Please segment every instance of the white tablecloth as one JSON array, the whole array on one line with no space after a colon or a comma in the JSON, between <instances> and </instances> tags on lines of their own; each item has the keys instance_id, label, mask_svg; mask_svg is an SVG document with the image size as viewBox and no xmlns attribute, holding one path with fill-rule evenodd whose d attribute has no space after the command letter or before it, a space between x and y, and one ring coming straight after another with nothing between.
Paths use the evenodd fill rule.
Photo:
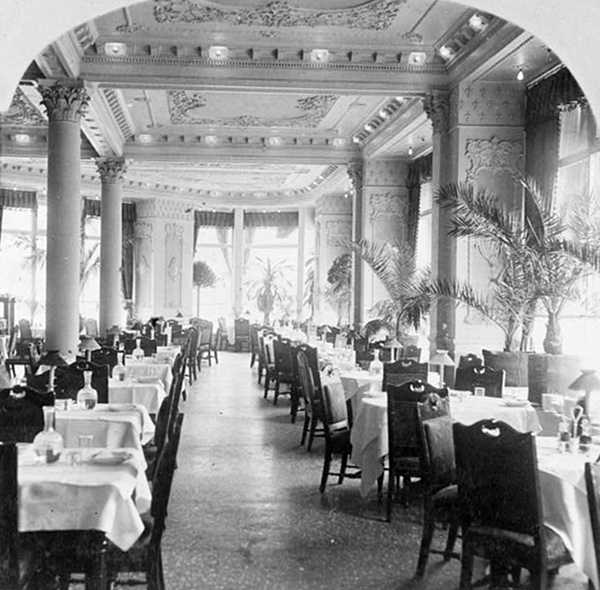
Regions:
<instances>
[{"instance_id":1,"label":"white tablecloth","mask_svg":"<svg viewBox=\"0 0 600 590\"><path fill-rule=\"evenodd\" d=\"M150 441L154 435L155 427L145 406L130 404L98 404L93 410L73 409L56 411L56 430L62 435L66 447L77 447L79 434L93 434L93 446L113 448L132 447L142 451L142 445Z\"/></svg>"},{"instance_id":2,"label":"white tablecloth","mask_svg":"<svg viewBox=\"0 0 600 590\"><path fill-rule=\"evenodd\" d=\"M109 379L109 403L114 404L138 404L143 406L152 414L156 414L166 394L162 381L155 383L140 383L129 380L121 381Z\"/></svg>"},{"instance_id":3,"label":"white tablecloth","mask_svg":"<svg viewBox=\"0 0 600 590\"><path fill-rule=\"evenodd\" d=\"M134 379L142 380L145 378L157 378L162 381L165 391L169 393L172 380L171 364L167 363L161 363L157 362L151 357L146 357L142 362L127 358L125 366L130 377Z\"/></svg>"},{"instance_id":4,"label":"white tablecloth","mask_svg":"<svg viewBox=\"0 0 600 590\"><path fill-rule=\"evenodd\" d=\"M366 497L379 476L383 473L383 459L388 453L388 441L387 398L384 392L377 394L365 394L355 413L351 434L352 450L352 462L361 468L361 494ZM481 397L469 396L462 402L451 397L451 412L453 420L468 424L487 418L502 420L519 430L525 432L539 432L540 426L535 410L529 405L517 407L506 406L502 398Z\"/></svg>"},{"instance_id":5,"label":"white tablecloth","mask_svg":"<svg viewBox=\"0 0 600 590\"><path fill-rule=\"evenodd\" d=\"M145 474L146 464L143 453L134 448L127 449L132 455L131 459L120 465L99 465L89 461L74 465L70 464L70 450L65 450L56 464L37 463L30 445L21 445L19 449L18 479L19 483L19 531L94 530L104 531L108 539L124 551L128 550L143 532L144 528L140 515L150 510L151 494Z\"/></svg>"},{"instance_id":6,"label":"white tablecloth","mask_svg":"<svg viewBox=\"0 0 600 590\"><path fill-rule=\"evenodd\" d=\"M155 361L159 363L167 363L172 365L174 361L176 356L181 352L181 346L177 345L172 345L170 346L158 346Z\"/></svg>"},{"instance_id":7,"label":"white tablecloth","mask_svg":"<svg viewBox=\"0 0 600 590\"><path fill-rule=\"evenodd\" d=\"M536 441L540 484L545 523L561 536L574 562L593 582L595 588L599 588L598 581L584 475L584 462L594 461L600 451L597 447L587 455L579 452L558 454L556 438L552 437L537 437Z\"/></svg>"}]
</instances>

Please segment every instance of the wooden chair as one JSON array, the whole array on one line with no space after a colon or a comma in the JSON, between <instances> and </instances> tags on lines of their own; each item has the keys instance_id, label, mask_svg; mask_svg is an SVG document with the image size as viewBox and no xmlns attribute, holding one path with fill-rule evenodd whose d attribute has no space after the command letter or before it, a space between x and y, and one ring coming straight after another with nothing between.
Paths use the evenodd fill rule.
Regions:
<instances>
[{"instance_id":1,"label":"wooden chair","mask_svg":"<svg viewBox=\"0 0 600 590\"><path fill-rule=\"evenodd\" d=\"M420 362L421 354L421 348L414 345L408 345L403 348L400 354L400 359L408 359L413 360L418 363Z\"/></svg>"},{"instance_id":2,"label":"wooden chair","mask_svg":"<svg viewBox=\"0 0 600 590\"><path fill-rule=\"evenodd\" d=\"M480 357L473 353L468 353L465 355L461 355L459 359L458 368L466 368L476 366L478 367L483 365L483 361Z\"/></svg>"},{"instance_id":3,"label":"wooden chair","mask_svg":"<svg viewBox=\"0 0 600 590\"><path fill-rule=\"evenodd\" d=\"M250 326L250 348L251 352L250 367L252 368L255 362L259 361L260 364L259 338L259 326L255 324Z\"/></svg>"},{"instance_id":4,"label":"wooden chair","mask_svg":"<svg viewBox=\"0 0 600 590\"><path fill-rule=\"evenodd\" d=\"M600 578L600 500L599 496L600 492L600 464L587 462L585 466L584 474L586 486L588 506L594 546L594 553L596 565L596 570ZM594 584L593 588L597 588L596 584Z\"/></svg>"},{"instance_id":5,"label":"wooden chair","mask_svg":"<svg viewBox=\"0 0 600 590\"><path fill-rule=\"evenodd\" d=\"M183 346L184 351L183 356L184 374L187 369L189 382L192 383L197 379L197 352L199 333L197 327L191 327L187 332L185 342Z\"/></svg>"},{"instance_id":6,"label":"wooden chair","mask_svg":"<svg viewBox=\"0 0 600 590\"><path fill-rule=\"evenodd\" d=\"M471 589L474 557L479 556L491 561L491 586L505 585L507 576L512 575L514 584L519 584L520 568L530 571L530 586L536 590L546 590L549 578L562 566L572 561L560 537L544 525L535 442L531 433L520 433L502 421L483 420L469 426L458 423L453 425L456 458L460 521L462 532L462 562L460 584L461 590Z\"/></svg>"},{"instance_id":7,"label":"wooden chair","mask_svg":"<svg viewBox=\"0 0 600 590\"><path fill-rule=\"evenodd\" d=\"M323 425L324 415L322 392L319 378L317 385L313 376L313 372L310 367L310 362L309 358L314 354L316 355L316 350L308 346L299 346L297 354L298 373L301 386L305 410L305 416L300 444L304 445L308 433L307 452L311 451L314 437L325 437Z\"/></svg>"},{"instance_id":8,"label":"wooden chair","mask_svg":"<svg viewBox=\"0 0 600 590\"><path fill-rule=\"evenodd\" d=\"M0 554L2 558L0 562L0 588L7 590L26 590L32 588L38 588L36 572L39 568L39 559L34 549L33 538L28 535L20 535L18 528L18 451L15 443L1 443L0 448Z\"/></svg>"},{"instance_id":9,"label":"wooden chair","mask_svg":"<svg viewBox=\"0 0 600 590\"><path fill-rule=\"evenodd\" d=\"M98 403L108 403L108 391L109 369L108 365L98 365L87 361L79 360L66 367L56 367L55 374L55 394L57 398L70 399L76 400L78 391L84 386L84 371L92 371L92 376L91 384L98 394ZM49 371L40 376L41 380L47 385Z\"/></svg>"},{"instance_id":10,"label":"wooden chair","mask_svg":"<svg viewBox=\"0 0 600 590\"><path fill-rule=\"evenodd\" d=\"M11 329L7 351L7 356L4 361L6 370L10 377L16 377L16 367L23 367L25 376L31 375L35 372L34 343L30 340L19 341L18 334L18 329L16 326Z\"/></svg>"},{"instance_id":11,"label":"wooden chair","mask_svg":"<svg viewBox=\"0 0 600 590\"><path fill-rule=\"evenodd\" d=\"M202 360L207 360L209 365L212 366L212 359L216 357L216 352L213 348L213 326L212 322L205 320L198 320L196 323L196 327L198 331L197 354L196 354L198 369L201 370L201 364Z\"/></svg>"},{"instance_id":12,"label":"wooden chair","mask_svg":"<svg viewBox=\"0 0 600 590\"><path fill-rule=\"evenodd\" d=\"M287 390L285 393L289 394L292 399L293 395L293 389L295 384L294 371L291 355L291 343L289 339L279 338L273 339L274 365L274 370L275 382L273 404L276 405L279 397L282 393L281 388L282 384L287 386Z\"/></svg>"},{"instance_id":13,"label":"wooden chair","mask_svg":"<svg viewBox=\"0 0 600 590\"><path fill-rule=\"evenodd\" d=\"M143 573L146 580L147 588L155 590L165 590L162 555L162 536L166 526L167 509L171 493L182 426L184 414L180 412L176 418L172 433L167 439L158 460L152 484L152 502L150 512L151 519L146 520L145 529L141 536L128 551L124 552L110 543L108 547L107 560L110 579L116 579L120 574L129 573Z\"/></svg>"},{"instance_id":14,"label":"wooden chair","mask_svg":"<svg viewBox=\"0 0 600 590\"><path fill-rule=\"evenodd\" d=\"M0 442L32 442L36 434L42 430L44 425L43 405L54 405L54 394L42 393L30 387L16 386L11 388L0 390Z\"/></svg>"},{"instance_id":15,"label":"wooden chair","mask_svg":"<svg viewBox=\"0 0 600 590\"><path fill-rule=\"evenodd\" d=\"M97 365L107 365L109 368L109 374L112 374L112 370L118 363L118 357L119 353L117 349L108 346L104 346L99 349L95 350L91 352L91 362Z\"/></svg>"},{"instance_id":16,"label":"wooden chair","mask_svg":"<svg viewBox=\"0 0 600 590\"><path fill-rule=\"evenodd\" d=\"M485 390L485 395L491 397L502 397L505 380L505 372L503 369L495 370L485 366L472 366L470 367L459 367L456 371L455 388L458 390L474 392L476 387L483 387Z\"/></svg>"},{"instance_id":17,"label":"wooden chair","mask_svg":"<svg viewBox=\"0 0 600 590\"><path fill-rule=\"evenodd\" d=\"M398 386L413 381L418 381L427 382L428 378L428 363L420 363L411 359L399 359L398 361L385 363L383 365L383 383L382 387L385 392L388 385L394 385Z\"/></svg>"},{"instance_id":18,"label":"wooden chair","mask_svg":"<svg viewBox=\"0 0 600 590\"><path fill-rule=\"evenodd\" d=\"M303 398L302 387L298 366L297 354L299 349L297 344L291 341L290 345L290 349L293 377L293 385L291 389L291 422L295 423L299 411L303 411L306 409L300 403Z\"/></svg>"},{"instance_id":19,"label":"wooden chair","mask_svg":"<svg viewBox=\"0 0 600 590\"><path fill-rule=\"evenodd\" d=\"M234 347L236 352L241 352L244 348L249 351L250 341L250 335L249 320L246 318L236 318L234 321Z\"/></svg>"},{"instance_id":20,"label":"wooden chair","mask_svg":"<svg viewBox=\"0 0 600 590\"><path fill-rule=\"evenodd\" d=\"M421 479L423 490L424 524L416 576L423 576L430 553L443 554L445 561L458 556L453 551L459 528L458 509L458 492L456 482L456 469L452 428L448 398L443 398L432 392L421 402L417 402L418 435L421 469ZM448 538L444 551L431 548L435 525L439 522L449 526Z\"/></svg>"},{"instance_id":21,"label":"wooden chair","mask_svg":"<svg viewBox=\"0 0 600 590\"><path fill-rule=\"evenodd\" d=\"M229 346L227 325L226 321L224 317L218 317L218 325L216 333L216 348L219 350L227 350Z\"/></svg>"},{"instance_id":22,"label":"wooden chair","mask_svg":"<svg viewBox=\"0 0 600 590\"><path fill-rule=\"evenodd\" d=\"M346 400L341 382L332 382L323 387L323 408L325 443L325 451L323 468L319 490L324 493L329 475L338 475L338 484L342 484L345 477L361 477L358 473L354 472L350 474L346 473L347 465L352 449L350 438L351 431L348 418ZM330 472L333 455L339 455L341 459L340 470L336 473Z\"/></svg>"}]
</instances>

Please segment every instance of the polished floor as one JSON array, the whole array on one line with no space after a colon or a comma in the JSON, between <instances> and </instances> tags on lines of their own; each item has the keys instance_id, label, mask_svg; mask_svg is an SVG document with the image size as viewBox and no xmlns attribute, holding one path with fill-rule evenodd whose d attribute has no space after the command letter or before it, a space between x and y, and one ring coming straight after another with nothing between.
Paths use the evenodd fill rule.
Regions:
<instances>
[{"instance_id":1,"label":"polished floor","mask_svg":"<svg viewBox=\"0 0 600 590\"><path fill-rule=\"evenodd\" d=\"M436 555L431 556L426 575L421 581L413 579L420 536L420 510L418 499L413 499L410 508L395 507L392 524L386 524L375 492L365 500L360 497L358 480L346 480L340 487L332 477L324 495L318 491L324 444L318 438L311 454L300 446L301 422L290 423L289 400L284 395L274 407L271 393L266 401L246 353L220 353L220 363L209 368L206 363L181 408L186 415L163 547L167 590L310 590L335 588L360 590L439 589L458 588L459 562L455 560L445 563ZM584 590L588 582L572 568L564 568L553 586L565 590Z\"/></svg>"}]
</instances>

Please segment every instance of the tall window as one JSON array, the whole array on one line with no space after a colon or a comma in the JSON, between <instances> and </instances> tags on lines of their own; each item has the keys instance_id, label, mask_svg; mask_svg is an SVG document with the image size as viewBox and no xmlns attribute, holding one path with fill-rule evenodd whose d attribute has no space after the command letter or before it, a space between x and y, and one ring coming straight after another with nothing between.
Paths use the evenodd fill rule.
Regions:
<instances>
[{"instance_id":1,"label":"tall window","mask_svg":"<svg viewBox=\"0 0 600 590\"><path fill-rule=\"evenodd\" d=\"M204 261L215 274L216 281L214 286L199 289L195 287L195 296L196 305L194 309L195 314L198 309L201 317L214 321L221 317L230 317L233 312L232 289L232 274L233 270L232 247L233 228L224 227L200 227L198 231L194 261Z\"/></svg>"},{"instance_id":2,"label":"tall window","mask_svg":"<svg viewBox=\"0 0 600 590\"><path fill-rule=\"evenodd\" d=\"M421 184L419 207L419 221L416 258L418 267L423 268L431 265L432 259L432 224L433 220L432 205L432 183L430 181L425 183Z\"/></svg>"},{"instance_id":3,"label":"tall window","mask_svg":"<svg viewBox=\"0 0 600 590\"><path fill-rule=\"evenodd\" d=\"M80 273L80 315L85 318L94 318L98 319L99 315L100 281L100 258L101 222L100 217L86 217L85 224L85 231L84 246L82 254Z\"/></svg>"}]
</instances>

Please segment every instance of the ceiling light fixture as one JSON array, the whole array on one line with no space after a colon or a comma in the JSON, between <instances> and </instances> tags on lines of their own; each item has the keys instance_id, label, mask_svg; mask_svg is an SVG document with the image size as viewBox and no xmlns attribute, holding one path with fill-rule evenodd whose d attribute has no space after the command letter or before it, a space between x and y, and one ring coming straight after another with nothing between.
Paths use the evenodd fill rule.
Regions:
<instances>
[{"instance_id":1,"label":"ceiling light fixture","mask_svg":"<svg viewBox=\"0 0 600 590\"><path fill-rule=\"evenodd\" d=\"M420 66L426 63L426 52L412 52L409 54L408 61L409 65L414 66Z\"/></svg>"},{"instance_id":2,"label":"ceiling light fixture","mask_svg":"<svg viewBox=\"0 0 600 590\"><path fill-rule=\"evenodd\" d=\"M326 63L329 59L329 51L326 49L313 49L310 54L310 58L311 62L320 63Z\"/></svg>"},{"instance_id":3,"label":"ceiling light fixture","mask_svg":"<svg viewBox=\"0 0 600 590\"><path fill-rule=\"evenodd\" d=\"M229 49L225 46L209 46L209 58L213 60L223 60L228 59L229 55Z\"/></svg>"},{"instance_id":4,"label":"ceiling light fixture","mask_svg":"<svg viewBox=\"0 0 600 590\"><path fill-rule=\"evenodd\" d=\"M213 135L208 135L203 139L205 139L205 143L212 145L216 144L218 140L217 136Z\"/></svg>"},{"instance_id":5,"label":"ceiling light fixture","mask_svg":"<svg viewBox=\"0 0 600 590\"><path fill-rule=\"evenodd\" d=\"M356 144L360 143L361 140L359 136L353 136L352 141Z\"/></svg>"},{"instance_id":6,"label":"ceiling light fixture","mask_svg":"<svg viewBox=\"0 0 600 590\"><path fill-rule=\"evenodd\" d=\"M30 139L31 139L29 135L24 133L18 133L14 135L16 143L25 144L30 143Z\"/></svg>"},{"instance_id":7,"label":"ceiling light fixture","mask_svg":"<svg viewBox=\"0 0 600 590\"><path fill-rule=\"evenodd\" d=\"M411 156L413 155L413 150L412 146L409 146L408 149L408 155Z\"/></svg>"},{"instance_id":8,"label":"ceiling light fixture","mask_svg":"<svg viewBox=\"0 0 600 590\"><path fill-rule=\"evenodd\" d=\"M443 45L438 49L439 54L443 59L448 60L453 56L454 52L451 48L445 45Z\"/></svg>"},{"instance_id":9,"label":"ceiling light fixture","mask_svg":"<svg viewBox=\"0 0 600 590\"><path fill-rule=\"evenodd\" d=\"M138 137L140 143L144 144L151 143L152 141L152 135L148 134L140 134Z\"/></svg>"},{"instance_id":10,"label":"ceiling light fixture","mask_svg":"<svg viewBox=\"0 0 600 590\"><path fill-rule=\"evenodd\" d=\"M113 57L122 57L126 55L126 44L119 42L107 42L104 46L105 51L106 55Z\"/></svg>"},{"instance_id":11,"label":"ceiling light fixture","mask_svg":"<svg viewBox=\"0 0 600 590\"><path fill-rule=\"evenodd\" d=\"M332 144L336 147L343 147L346 143L346 139L342 137L337 137L332 140Z\"/></svg>"},{"instance_id":12,"label":"ceiling light fixture","mask_svg":"<svg viewBox=\"0 0 600 590\"><path fill-rule=\"evenodd\" d=\"M519 81L523 81L525 76L524 77L524 72L522 68L519 68L517 74L517 80Z\"/></svg>"},{"instance_id":13,"label":"ceiling light fixture","mask_svg":"<svg viewBox=\"0 0 600 590\"><path fill-rule=\"evenodd\" d=\"M469 25L474 31L478 32L485 28L487 24L482 17L478 14L473 14L469 20Z\"/></svg>"}]
</instances>

